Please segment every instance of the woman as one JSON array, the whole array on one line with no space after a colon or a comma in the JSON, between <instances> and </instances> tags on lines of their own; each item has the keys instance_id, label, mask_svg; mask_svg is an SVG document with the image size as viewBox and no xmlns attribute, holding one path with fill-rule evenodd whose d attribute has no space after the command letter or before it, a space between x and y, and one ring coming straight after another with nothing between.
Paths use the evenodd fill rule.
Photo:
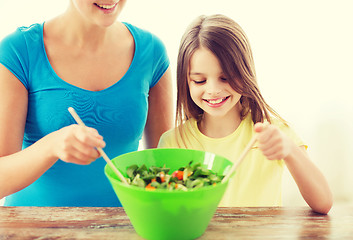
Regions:
<instances>
[{"instance_id":1,"label":"woman","mask_svg":"<svg viewBox=\"0 0 353 240\"><path fill-rule=\"evenodd\" d=\"M171 77L168 58L164 46L156 36L130 24L116 21L127 0L101 1L71 0L68 9L61 15L47 22L19 28L13 33L3 39L0 46L0 198L7 196L5 205L10 206L121 206L104 174L105 163L94 148L105 147L105 151L110 158L124 153L137 150L143 132L147 148L156 147L161 134L172 126ZM66 109L71 106L76 110L87 127L79 127Z\"/></svg>"}]
</instances>

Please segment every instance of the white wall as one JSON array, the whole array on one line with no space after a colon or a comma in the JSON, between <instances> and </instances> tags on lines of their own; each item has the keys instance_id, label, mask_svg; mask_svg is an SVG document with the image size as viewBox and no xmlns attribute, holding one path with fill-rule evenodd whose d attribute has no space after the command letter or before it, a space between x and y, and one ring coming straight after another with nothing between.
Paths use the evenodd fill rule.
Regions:
<instances>
[{"instance_id":1,"label":"white wall","mask_svg":"<svg viewBox=\"0 0 353 240\"><path fill-rule=\"evenodd\" d=\"M179 40L185 28L197 15L204 14L222 13L231 17L241 25L249 37L253 50L256 68L260 87L265 98L294 128L309 146L309 153L314 161L325 174L334 193L336 202L353 204L353 137L353 93L353 75L352 71L353 59L353 2L349 0L300 0L294 1L272 0L251 0L247 1L227 0L181 0L177 1L155 0L129 0L120 19L147 29L158 35L165 42L171 61L171 66L174 74ZM13 2L0 0L0 39L18 26L45 20L66 9L68 1L20 0ZM293 181L287 173L284 183L284 205L302 205L303 201Z\"/></svg>"}]
</instances>

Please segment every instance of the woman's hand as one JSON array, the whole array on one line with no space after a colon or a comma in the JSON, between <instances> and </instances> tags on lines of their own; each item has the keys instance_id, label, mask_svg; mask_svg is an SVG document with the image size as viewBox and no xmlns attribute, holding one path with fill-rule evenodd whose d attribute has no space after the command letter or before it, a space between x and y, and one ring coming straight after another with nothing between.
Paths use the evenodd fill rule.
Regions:
<instances>
[{"instance_id":1,"label":"woman's hand","mask_svg":"<svg viewBox=\"0 0 353 240\"><path fill-rule=\"evenodd\" d=\"M102 136L98 132L96 129L84 126L73 124L50 134L50 138L52 143L53 149L53 154L58 158L66 162L78 164L85 165L89 164L97 159L100 155L96 148L100 147L101 148L105 147L105 143Z\"/></svg>"},{"instance_id":2,"label":"woman's hand","mask_svg":"<svg viewBox=\"0 0 353 240\"><path fill-rule=\"evenodd\" d=\"M269 124L263 123L255 123L255 131L258 135L258 145L261 150L266 157L270 160L276 160L285 159L289 154L291 150L291 142L289 139L277 126Z\"/></svg>"}]
</instances>

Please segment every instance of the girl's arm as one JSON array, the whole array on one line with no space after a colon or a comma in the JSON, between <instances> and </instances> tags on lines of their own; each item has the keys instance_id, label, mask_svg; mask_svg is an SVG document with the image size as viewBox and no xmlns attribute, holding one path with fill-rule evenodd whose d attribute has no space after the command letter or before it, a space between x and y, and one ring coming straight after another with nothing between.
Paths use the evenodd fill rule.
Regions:
<instances>
[{"instance_id":1,"label":"girl's arm","mask_svg":"<svg viewBox=\"0 0 353 240\"><path fill-rule=\"evenodd\" d=\"M265 127L260 123L255 124L255 131L258 132L258 137L259 147L263 152L266 157L270 160L280 159L284 159L284 160L302 195L307 204L316 212L326 214L330 211L333 203L333 198L328 184L325 178L321 172L310 159L304 148L298 146L277 127L273 125L269 125Z\"/></svg>"},{"instance_id":2,"label":"girl's arm","mask_svg":"<svg viewBox=\"0 0 353 240\"><path fill-rule=\"evenodd\" d=\"M17 78L6 68L0 63L0 199L6 196L16 192L28 186L36 180L60 158L67 162L82 164L88 164L99 156L94 147L104 147L104 142L102 138L95 129L73 125L54 132L44 137L26 149L22 150L22 144L27 113L28 95L27 90Z\"/></svg>"},{"instance_id":3,"label":"girl's arm","mask_svg":"<svg viewBox=\"0 0 353 240\"><path fill-rule=\"evenodd\" d=\"M173 127L173 97L171 77L171 71L169 67L167 70L155 86L150 90L149 99L149 108L145 131L144 133L145 141L145 148L156 148L158 144L160 136L166 131Z\"/></svg>"}]
</instances>

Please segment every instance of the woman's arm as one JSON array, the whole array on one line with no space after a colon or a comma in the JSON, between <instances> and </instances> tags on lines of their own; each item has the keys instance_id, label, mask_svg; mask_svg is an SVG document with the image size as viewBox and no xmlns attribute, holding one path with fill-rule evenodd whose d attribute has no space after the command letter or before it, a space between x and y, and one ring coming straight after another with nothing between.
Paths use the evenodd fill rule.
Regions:
<instances>
[{"instance_id":1,"label":"woman's arm","mask_svg":"<svg viewBox=\"0 0 353 240\"><path fill-rule=\"evenodd\" d=\"M270 160L280 159L284 159L284 160L302 195L307 204L316 212L326 214L330 211L333 203L333 199L331 191L325 177L310 159L304 148L298 146L277 127L273 125L269 125L265 127L260 123L255 124L255 131L259 133L258 137L259 147L263 152L266 157Z\"/></svg>"},{"instance_id":2,"label":"woman's arm","mask_svg":"<svg viewBox=\"0 0 353 240\"><path fill-rule=\"evenodd\" d=\"M173 97L171 77L171 71L169 67L167 70L155 86L150 90L149 99L149 108L144 136L145 140L144 144L146 148L156 148L158 144L160 136L166 131L173 127Z\"/></svg>"},{"instance_id":3,"label":"woman's arm","mask_svg":"<svg viewBox=\"0 0 353 240\"><path fill-rule=\"evenodd\" d=\"M104 147L104 142L95 129L87 128L76 125L69 126L48 135L44 137L26 149L22 150L22 144L27 113L28 95L27 90L17 78L6 68L0 63L0 165L0 199L6 196L16 192L28 186L36 180L60 158L65 161L80 164L88 164L99 156L94 146Z\"/></svg>"}]
</instances>

